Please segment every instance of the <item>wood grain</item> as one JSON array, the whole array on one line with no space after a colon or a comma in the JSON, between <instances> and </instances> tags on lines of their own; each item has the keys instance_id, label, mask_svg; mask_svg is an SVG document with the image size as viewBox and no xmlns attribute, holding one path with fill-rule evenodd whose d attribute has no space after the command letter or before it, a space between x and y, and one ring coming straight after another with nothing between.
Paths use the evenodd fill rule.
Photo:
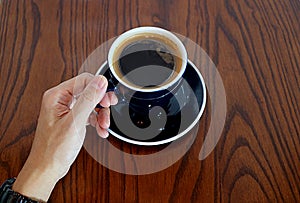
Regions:
<instances>
[{"instance_id":1,"label":"wood grain","mask_svg":"<svg viewBox=\"0 0 300 203\"><path fill-rule=\"evenodd\" d=\"M0 6L0 182L17 175L28 156L34 135L42 95L45 90L65 80L77 75L82 64L89 54L101 44L131 28L144 25L158 26L186 36L200 45L208 54L216 65L223 79L227 97L227 115L225 127L221 139L212 154L203 161L198 161L198 155L210 123L211 104L209 99L204 115L199 124L198 135L192 147L185 156L169 168L154 174L141 176L125 175L107 169L94 160L86 151L82 150L66 177L58 183L49 202L300 202L300 28L300 1L296 0L218 0L214 1L202 0L193 0L181 1L177 0L128 1L107 0L103 1L88 0L60 1L25 0L15 1L1 0ZM126 144L110 136L109 140L125 152L146 153L142 148Z\"/></svg>"}]
</instances>

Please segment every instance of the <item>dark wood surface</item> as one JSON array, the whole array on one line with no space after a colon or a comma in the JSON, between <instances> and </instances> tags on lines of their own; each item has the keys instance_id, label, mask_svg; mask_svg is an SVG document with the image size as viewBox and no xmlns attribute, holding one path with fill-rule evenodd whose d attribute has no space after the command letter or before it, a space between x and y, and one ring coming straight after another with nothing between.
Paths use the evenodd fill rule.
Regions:
<instances>
[{"instance_id":1,"label":"dark wood surface","mask_svg":"<svg viewBox=\"0 0 300 203\"><path fill-rule=\"evenodd\" d=\"M294 0L180 0L125 1L109 0L103 1L85 0L67 1L0 0L0 181L16 176L27 158L33 140L43 92L65 80L77 75L82 64L92 51L104 42L133 27L145 25L159 26L188 37L200 45L208 54L216 65L224 83L227 99L227 116L224 130L216 148L205 160L199 161L198 156L210 122L211 105L209 100L199 126L198 135L190 150L177 162L165 170L153 174L138 176L121 174L105 168L96 161L83 149L65 178L58 182L49 202L215 202L300 202L300 63L300 0ZM137 147L114 140L113 142L123 150L129 152L138 152Z\"/></svg>"}]
</instances>

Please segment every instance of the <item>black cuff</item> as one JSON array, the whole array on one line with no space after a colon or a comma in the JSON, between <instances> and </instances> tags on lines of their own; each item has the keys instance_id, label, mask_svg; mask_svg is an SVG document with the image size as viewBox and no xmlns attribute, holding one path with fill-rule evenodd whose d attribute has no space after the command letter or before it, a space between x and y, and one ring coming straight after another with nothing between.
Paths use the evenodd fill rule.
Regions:
<instances>
[{"instance_id":1,"label":"black cuff","mask_svg":"<svg viewBox=\"0 0 300 203\"><path fill-rule=\"evenodd\" d=\"M12 190L12 186L16 179L14 178L10 178L3 183L0 188L0 203L38 203L38 202L20 194L21 193L16 192Z\"/></svg>"}]
</instances>

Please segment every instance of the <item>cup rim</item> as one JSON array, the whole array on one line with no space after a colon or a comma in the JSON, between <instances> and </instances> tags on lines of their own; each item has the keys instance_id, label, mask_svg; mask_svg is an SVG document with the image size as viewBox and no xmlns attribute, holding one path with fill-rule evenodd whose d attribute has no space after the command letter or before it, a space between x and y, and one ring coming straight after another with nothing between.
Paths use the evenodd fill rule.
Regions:
<instances>
[{"instance_id":1,"label":"cup rim","mask_svg":"<svg viewBox=\"0 0 300 203\"><path fill-rule=\"evenodd\" d=\"M142 92L153 92L160 91L166 89L167 89L179 81L185 71L187 64L187 52L182 42L176 35L169 31L162 28L150 26L143 26L141 27L137 27L129 30L125 32L118 36L112 44L109 50L108 55L108 65L110 70L113 75L118 81L119 82L126 87L132 90ZM118 48L123 41L129 37L133 36L141 33L145 33L156 34L161 35L168 38L178 46L182 61L181 67L179 72L174 79L167 83L167 84L154 88L148 89L135 87L123 81L116 73L113 67L113 56L115 52L116 48Z\"/></svg>"}]
</instances>

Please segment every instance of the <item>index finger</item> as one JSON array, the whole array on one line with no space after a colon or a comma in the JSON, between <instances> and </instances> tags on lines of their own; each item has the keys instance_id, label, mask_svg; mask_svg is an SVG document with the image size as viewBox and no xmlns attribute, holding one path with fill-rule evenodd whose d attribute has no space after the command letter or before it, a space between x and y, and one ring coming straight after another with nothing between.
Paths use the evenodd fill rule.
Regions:
<instances>
[{"instance_id":1,"label":"index finger","mask_svg":"<svg viewBox=\"0 0 300 203\"><path fill-rule=\"evenodd\" d=\"M86 73L83 73L58 85L58 88L63 89L68 91L73 95L75 96L80 94L85 88L92 80L95 76L89 73L85 72Z\"/></svg>"}]
</instances>

